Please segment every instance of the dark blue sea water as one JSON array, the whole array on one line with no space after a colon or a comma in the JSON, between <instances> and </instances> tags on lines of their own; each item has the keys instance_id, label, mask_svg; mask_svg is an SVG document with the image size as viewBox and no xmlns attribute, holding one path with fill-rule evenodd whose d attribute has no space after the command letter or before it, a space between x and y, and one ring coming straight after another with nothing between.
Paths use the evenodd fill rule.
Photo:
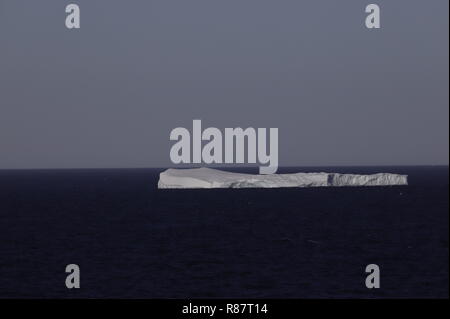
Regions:
<instances>
[{"instance_id":1,"label":"dark blue sea water","mask_svg":"<svg viewBox=\"0 0 450 319\"><path fill-rule=\"evenodd\" d=\"M156 186L160 170L150 169L120 170L52 170L0 171L0 297L43 297L174 298L217 297L306 298L449 297L449 226L448 167L347 167L343 168L286 168L279 172L322 171L353 173L391 172L408 174L410 185L398 187L278 189L190 190L157 190ZM65 266L73 262L81 267L81 288L69 290L65 287ZM365 286L365 265L376 263L381 267L381 288L369 290Z\"/></svg>"}]
</instances>

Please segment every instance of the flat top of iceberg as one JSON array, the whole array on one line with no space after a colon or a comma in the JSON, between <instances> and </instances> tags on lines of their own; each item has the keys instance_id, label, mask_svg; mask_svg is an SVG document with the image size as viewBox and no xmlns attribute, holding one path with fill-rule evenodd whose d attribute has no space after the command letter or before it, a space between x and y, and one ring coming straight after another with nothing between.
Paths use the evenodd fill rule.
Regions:
<instances>
[{"instance_id":1,"label":"flat top of iceberg","mask_svg":"<svg viewBox=\"0 0 450 319\"><path fill-rule=\"evenodd\" d=\"M168 169L161 173L157 188L270 188L293 187L359 186L376 186L407 185L407 176L403 175L387 173L382 173L367 175L328 173L321 172L284 174L274 174L264 175L237 173L202 167L203 168L183 169Z\"/></svg>"}]
</instances>

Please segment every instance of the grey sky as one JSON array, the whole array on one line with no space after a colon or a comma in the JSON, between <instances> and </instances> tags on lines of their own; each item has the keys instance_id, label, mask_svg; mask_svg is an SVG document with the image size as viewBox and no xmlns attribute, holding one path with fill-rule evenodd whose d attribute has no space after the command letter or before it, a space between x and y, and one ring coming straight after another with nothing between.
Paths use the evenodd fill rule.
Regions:
<instances>
[{"instance_id":1,"label":"grey sky","mask_svg":"<svg viewBox=\"0 0 450 319\"><path fill-rule=\"evenodd\" d=\"M201 119L204 126L227 127L279 127L279 165L383 165L448 164L449 143L448 0L398 0L394 1L328 0L292 1L278 0L165 0L151 1L85 0L73 1L81 7L81 30L65 29L65 6L72 1L54 0L0 0L0 168L146 167L171 165L169 132L180 125L191 129L193 119ZM364 27L365 5L376 2L381 8L381 30L369 30Z\"/></svg>"}]
</instances>

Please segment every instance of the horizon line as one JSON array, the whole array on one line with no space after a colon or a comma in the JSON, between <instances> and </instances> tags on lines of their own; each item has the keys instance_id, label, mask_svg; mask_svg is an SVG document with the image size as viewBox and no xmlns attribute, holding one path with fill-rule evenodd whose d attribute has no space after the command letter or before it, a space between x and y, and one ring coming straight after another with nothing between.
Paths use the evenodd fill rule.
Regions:
<instances>
[{"instance_id":1,"label":"horizon line","mask_svg":"<svg viewBox=\"0 0 450 319\"><path fill-rule=\"evenodd\" d=\"M149 169L166 169L173 168L184 169L205 167L217 169L226 168L251 168L258 169L258 166L217 166L213 165L195 166L169 166L165 167L161 166L135 167L60 167L27 168L0 168L0 171L39 170L126 170ZM385 164L374 165L376 164L368 165L301 165L297 166L293 165L279 166L278 169L283 168L313 168L346 167L448 167L449 164Z\"/></svg>"}]
</instances>

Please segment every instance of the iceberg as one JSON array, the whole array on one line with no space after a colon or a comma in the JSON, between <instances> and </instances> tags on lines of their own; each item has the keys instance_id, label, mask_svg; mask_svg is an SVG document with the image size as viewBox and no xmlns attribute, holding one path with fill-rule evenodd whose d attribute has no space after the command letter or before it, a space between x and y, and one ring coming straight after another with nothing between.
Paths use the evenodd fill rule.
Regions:
<instances>
[{"instance_id":1,"label":"iceberg","mask_svg":"<svg viewBox=\"0 0 450 319\"><path fill-rule=\"evenodd\" d=\"M382 173L367 175L328 173L321 172L315 173L272 174L264 175L249 174L237 173L202 167L203 168L183 169L168 169L160 173L158 185L158 189L186 189L205 188L209 189L218 188L272 188L295 187L330 187L353 186L376 186L407 185L407 175L403 175L387 173Z\"/></svg>"}]
</instances>

